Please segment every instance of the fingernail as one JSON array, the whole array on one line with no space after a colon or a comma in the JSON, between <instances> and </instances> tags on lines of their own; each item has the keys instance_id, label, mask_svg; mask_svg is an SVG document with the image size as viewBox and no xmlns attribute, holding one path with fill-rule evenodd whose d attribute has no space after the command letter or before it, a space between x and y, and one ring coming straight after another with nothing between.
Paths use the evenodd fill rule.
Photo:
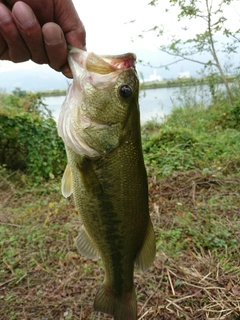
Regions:
<instances>
[{"instance_id":1,"label":"fingernail","mask_svg":"<svg viewBox=\"0 0 240 320\"><path fill-rule=\"evenodd\" d=\"M62 33L60 29L56 28L53 29L55 30L53 30L49 28L48 31L49 32L44 32L44 38L45 42L49 45L55 45L61 43L63 38L62 35Z\"/></svg>"},{"instance_id":2,"label":"fingernail","mask_svg":"<svg viewBox=\"0 0 240 320\"><path fill-rule=\"evenodd\" d=\"M10 11L4 6L0 3L0 23L8 22L8 21L12 20L12 17Z\"/></svg>"},{"instance_id":3,"label":"fingernail","mask_svg":"<svg viewBox=\"0 0 240 320\"><path fill-rule=\"evenodd\" d=\"M23 5L18 5L17 10L14 11L15 15L15 17L19 23L22 27L27 27L31 25L36 22L36 19L34 14L31 9L27 6L26 5L22 6Z\"/></svg>"}]
</instances>

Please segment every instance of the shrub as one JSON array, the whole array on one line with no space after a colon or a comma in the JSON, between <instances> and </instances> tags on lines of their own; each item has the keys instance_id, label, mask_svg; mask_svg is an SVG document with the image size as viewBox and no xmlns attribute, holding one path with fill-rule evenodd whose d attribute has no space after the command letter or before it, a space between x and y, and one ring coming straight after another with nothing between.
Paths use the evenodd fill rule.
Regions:
<instances>
[{"instance_id":1,"label":"shrub","mask_svg":"<svg viewBox=\"0 0 240 320\"><path fill-rule=\"evenodd\" d=\"M8 95L1 99L1 104L3 112L0 113L0 165L6 165L8 169L17 170L22 170L39 178L41 177L46 179L51 178L62 173L66 162L66 158L65 154L64 145L61 139L58 135L55 122L42 102L39 94L21 94L21 96L18 91L14 94ZM3 109L5 104L7 112Z\"/></svg>"},{"instance_id":2,"label":"shrub","mask_svg":"<svg viewBox=\"0 0 240 320\"><path fill-rule=\"evenodd\" d=\"M144 157L149 173L159 176L166 176L173 172L178 170L185 171L190 169L211 170L220 170L227 175L229 166L237 173L239 169L240 136L239 123L239 105L236 101L231 107L226 102L222 101L208 107L198 106L183 108L184 107L174 108L171 114L162 123L150 125L150 123L143 127L143 137L142 137Z\"/></svg>"}]
</instances>

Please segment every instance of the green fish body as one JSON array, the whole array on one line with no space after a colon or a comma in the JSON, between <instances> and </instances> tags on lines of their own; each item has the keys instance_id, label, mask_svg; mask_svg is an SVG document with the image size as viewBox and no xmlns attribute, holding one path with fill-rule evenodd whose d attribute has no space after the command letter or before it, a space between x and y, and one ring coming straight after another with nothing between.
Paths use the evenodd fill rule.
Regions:
<instances>
[{"instance_id":1,"label":"green fish body","mask_svg":"<svg viewBox=\"0 0 240 320\"><path fill-rule=\"evenodd\" d=\"M73 82L69 89L59 117L58 126L58 131L64 142L66 147L68 162L62 181L62 193L66 198L73 193L75 203L81 217L82 227L76 240L76 245L80 253L90 258L101 258L105 274L105 279L96 296L93 309L113 315L114 320L137 320L137 309L136 298L133 280L134 268L134 262L143 270L147 269L153 262L155 255L155 237L149 214L148 201L148 186L141 145L140 120L138 101L139 84L134 65L135 56L130 53L118 56L99 56L72 47L69 54L69 62L73 75Z\"/></svg>"}]
</instances>

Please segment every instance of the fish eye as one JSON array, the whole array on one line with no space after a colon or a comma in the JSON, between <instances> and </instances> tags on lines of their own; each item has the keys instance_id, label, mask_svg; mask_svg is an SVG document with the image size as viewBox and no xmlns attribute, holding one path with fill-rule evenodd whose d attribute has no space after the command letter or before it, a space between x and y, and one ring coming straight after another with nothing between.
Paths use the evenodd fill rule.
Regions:
<instances>
[{"instance_id":1,"label":"fish eye","mask_svg":"<svg viewBox=\"0 0 240 320\"><path fill-rule=\"evenodd\" d=\"M122 85L119 89L119 93L122 98L129 98L132 94L132 88L128 85Z\"/></svg>"}]
</instances>

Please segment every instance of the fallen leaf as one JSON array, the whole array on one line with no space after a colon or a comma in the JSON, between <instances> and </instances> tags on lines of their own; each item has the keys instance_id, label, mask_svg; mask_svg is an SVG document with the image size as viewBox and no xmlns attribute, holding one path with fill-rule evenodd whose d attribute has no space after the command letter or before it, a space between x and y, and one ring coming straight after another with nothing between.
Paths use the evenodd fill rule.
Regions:
<instances>
[{"instance_id":1,"label":"fallen leaf","mask_svg":"<svg viewBox=\"0 0 240 320\"><path fill-rule=\"evenodd\" d=\"M227 291L230 291L232 288L232 283L230 282L229 281L226 287Z\"/></svg>"},{"instance_id":2,"label":"fallen leaf","mask_svg":"<svg viewBox=\"0 0 240 320\"><path fill-rule=\"evenodd\" d=\"M236 285L232 287L232 291L234 295L239 296L240 296L240 286Z\"/></svg>"}]
</instances>

